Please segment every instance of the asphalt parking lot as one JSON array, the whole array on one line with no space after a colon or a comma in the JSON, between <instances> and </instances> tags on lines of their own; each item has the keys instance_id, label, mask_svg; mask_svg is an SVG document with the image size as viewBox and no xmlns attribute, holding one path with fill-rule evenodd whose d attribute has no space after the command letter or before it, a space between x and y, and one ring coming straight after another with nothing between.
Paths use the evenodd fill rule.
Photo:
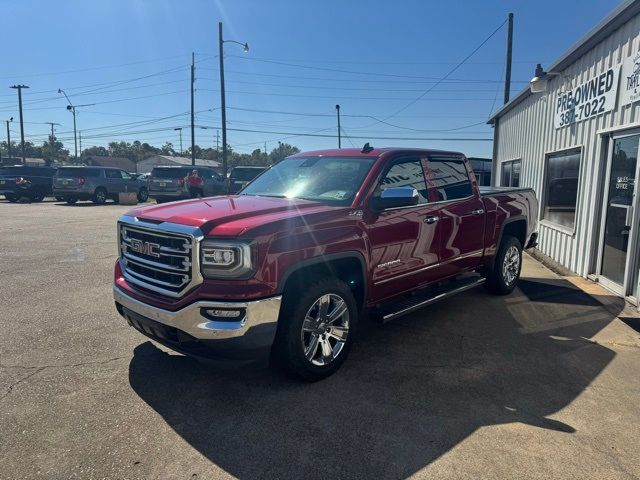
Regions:
<instances>
[{"instance_id":1,"label":"asphalt parking lot","mask_svg":"<svg viewBox=\"0 0 640 480\"><path fill-rule=\"evenodd\" d=\"M638 321L604 306L527 256L520 288L508 297L492 297L479 288L387 325L366 324L348 361L335 376L315 384L299 384L273 370L222 372L161 348L133 330L116 314L111 297L111 277L116 254L115 219L130 207L114 205L12 204L0 201L0 468L0 478L149 478L205 479L214 478L464 478L640 478L640 334L632 328Z\"/></svg>"}]
</instances>

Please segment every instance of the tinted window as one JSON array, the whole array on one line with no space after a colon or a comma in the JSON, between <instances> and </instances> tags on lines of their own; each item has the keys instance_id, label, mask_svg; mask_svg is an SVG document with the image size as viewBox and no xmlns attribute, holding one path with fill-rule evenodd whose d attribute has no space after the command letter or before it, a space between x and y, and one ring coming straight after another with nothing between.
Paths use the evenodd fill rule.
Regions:
<instances>
[{"instance_id":1,"label":"tinted window","mask_svg":"<svg viewBox=\"0 0 640 480\"><path fill-rule=\"evenodd\" d=\"M79 176L88 177L96 177L101 176L101 170L97 168L75 167L63 167L58 169L57 175L63 177L81 177Z\"/></svg>"},{"instance_id":2,"label":"tinted window","mask_svg":"<svg viewBox=\"0 0 640 480\"><path fill-rule=\"evenodd\" d=\"M427 203L427 191L422 164L420 159L403 159L395 161L393 165L387 170L380 182L373 196L379 196L381 192L387 188L396 187L413 187L419 192L419 204Z\"/></svg>"},{"instance_id":3,"label":"tinted window","mask_svg":"<svg viewBox=\"0 0 640 480\"><path fill-rule=\"evenodd\" d=\"M113 179L118 179L122 178L119 171L118 170L114 170L107 169L105 172L106 178Z\"/></svg>"},{"instance_id":4,"label":"tinted window","mask_svg":"<svg viewBox=\"0 0 640 480\"><path fill-rule=\"evenodd\" d=\"M232 170L231 174L231 178L236 180L243 181L248 181L253 179L265 169L261 168L239 168L237 167Z\"/></svg>"},{"instance_id":5,"label":"tinted window","mask_svg":"<svg viewBox=\"0 0 640 480\"><path fill-rule=\"evenodd\" d=\"M0 168L0 175L10 175L23 176L27 175L34 176L52 176L56 173L54 168L40 167L29 167L13 166L11 167L4 167Z\"/></svg>"},{"instance_id":6,"label":"tinted window","mask_svg":"<svg viewBox=\"0 0 640 480\"><path fill-rule=\"evenodd\" d=\"M129 180L133 177L128 173L124 171L119 171L119 175L120 175L122 179Z\"/></svg>"},{"instance_id":7,"label":"tinted window","mask_svg":"<svg viewBox=\"0 0 640 480\"><path fill-rule=\"evenodd\" d=\"M444 157L429 157L429 186L435 190L437 201L444 201L465 198L472 195L471 183L467 172L465 163L462 158Z\"/></svg>"},{"instance_id":8,"label":"tinted window","mask_svg":"<svg viewBox=\"0 0 640 480\"><path fill-rule=\"evenodd\" d=\"M192 171L192 167L179 167L167 168L157 167L153 169L151 174L153 177L160 178L183 178L187 175Z\"/></svg>"},{"instance_id":9,"label":"tinted window","mask_svg":"<svg viewBox=\"0 0 640 480\"><path fill-rule=\"evenodd\" d=\"M571 151L547 156L543 206L543 218L549 221L568 228L573 229L575 225L575 219L577 196L580 161L580 151Z\"/></svg>"}]
</instances>

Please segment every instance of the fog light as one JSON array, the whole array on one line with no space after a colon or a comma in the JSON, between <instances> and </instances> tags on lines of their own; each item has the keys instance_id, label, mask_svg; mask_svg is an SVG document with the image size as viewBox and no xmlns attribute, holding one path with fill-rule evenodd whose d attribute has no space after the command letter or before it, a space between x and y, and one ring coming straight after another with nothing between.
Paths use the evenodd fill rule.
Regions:
<instances>
[{"instance_id":1,"label":"fog light","mask_svg":"<svg viewBox=\"0 0 640 480\"><path fill-rule=\"evenodd\" d=\"M207 316L212 317L226 319L232 319L239 318L242 314L242 310L233 310L211 309L206 309L205 312Z\"/></svg>"}]
</instances>

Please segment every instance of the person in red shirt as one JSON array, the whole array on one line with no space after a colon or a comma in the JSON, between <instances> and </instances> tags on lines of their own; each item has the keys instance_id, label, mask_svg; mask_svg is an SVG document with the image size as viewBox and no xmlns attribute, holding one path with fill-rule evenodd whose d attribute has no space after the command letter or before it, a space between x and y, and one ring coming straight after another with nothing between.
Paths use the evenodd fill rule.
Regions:
<instances>
[{"instance_id":1,"label":"person in red shirt","mask_svg":"<svg viewBox=\"0 0 640 480\"><path fill-rule=\"evenodd\" d=\"M203 179L198 174L197 169L193 169L190 175L185 178L185 184L187 185L190 197L195 198L204 196L203 185Z\"/></svg>"}]
</instances>

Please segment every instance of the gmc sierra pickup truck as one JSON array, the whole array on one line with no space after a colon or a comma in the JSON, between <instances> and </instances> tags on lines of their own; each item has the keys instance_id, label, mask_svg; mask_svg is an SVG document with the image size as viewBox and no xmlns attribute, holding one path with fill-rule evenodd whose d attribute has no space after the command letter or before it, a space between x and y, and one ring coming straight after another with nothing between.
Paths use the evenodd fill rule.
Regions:
<instances>
[{"instance_id":1,"label":"gmc sierra pickup truck","mask_svg":"<svg viewBox=\"0 0 640 480\"><path fill-rule=\"evenodd\" d=\"M365 148L316 151L296 154L276 163L236 195L190 200L134 209L118 220L119 257L115 265L113 294L118 312L138 331L177 351L198 357L241 362L268 359L306 380L317 380L334 373L347 358L360 319L366 311L386 322L446 297L485 283L490 293L507 294L514 289L520 273L523 248L535 246L538 203L531 189L491 189L481 192L468 162L462 153L416 149L375 149L366 144Z\"/></svg>"}]
</instances>

